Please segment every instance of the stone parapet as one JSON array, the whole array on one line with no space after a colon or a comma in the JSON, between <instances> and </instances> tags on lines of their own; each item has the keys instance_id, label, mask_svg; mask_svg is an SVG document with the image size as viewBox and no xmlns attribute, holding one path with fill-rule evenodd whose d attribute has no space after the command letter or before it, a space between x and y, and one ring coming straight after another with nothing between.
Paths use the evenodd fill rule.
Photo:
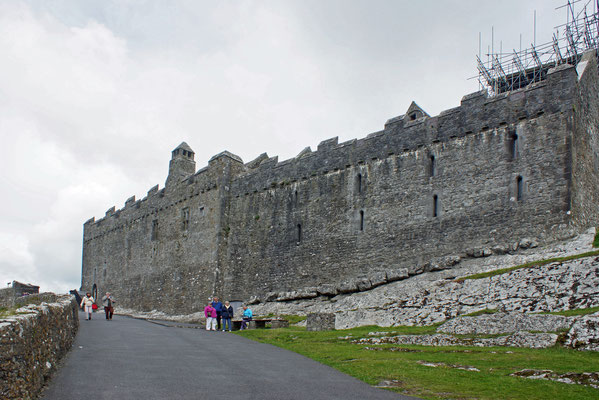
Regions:
<instances>
[{"instance_id":1,"label":"stone parapet","mask_svg":"<svg viewBox=\"0 0 599 400\"><path fill-rule=\"evenodd\" d=\"M40 301L40 304L29 304L15 310L14 314L0 318L0 399L33 399L37 397L45 381L56 368L57 364L70 349L78 329L78 306L72 296L58 296L50 294L45 294L41 296L28 296L17 301L23 302L27 299ZM40 299L52 301L47 303Z\"/></svg>"}]
</instances>

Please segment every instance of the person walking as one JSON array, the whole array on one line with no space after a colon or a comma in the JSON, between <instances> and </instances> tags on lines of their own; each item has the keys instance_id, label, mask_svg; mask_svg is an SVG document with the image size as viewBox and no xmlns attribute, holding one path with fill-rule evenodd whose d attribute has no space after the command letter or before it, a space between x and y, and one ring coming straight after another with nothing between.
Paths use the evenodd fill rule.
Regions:
<instances>
[{"instance_id":1,"label":"person walking","mask_svg":"<svg viewBox=\"0 0 599 400\"><path fill-rule=\"evenodd\" d=\"M223 327L222 331L226 331L228 325L228 330L230 333L232 329L231 326L231 320L233 317L233 308L230 304L229 301L225 301L225 303L222 309L221 316L222 314L222 327Z\"/></svg>"},{"instance_id":2,"label":"person walking","mask_svg":"<svg viewBox=\"0 0 599 400\"><path fill-rule=\"evenodd\" d=\"M106 292L106 294L102 299L103 304L106 316L106 320L112 320L112 318L114 310L113 306L116 301L112 296L110 292Z\"/></svg>"},{"instance_id":3,"label":"person walking","mask_svg":"<svg viewBox=\"0 0 599 400\"><path fill-rule=\"evenodd\" d=\"M83 297L83 298L80 305L84 310L86 314L86 320L90 320L92 319L92 315L93 309L92 309L94 302L95 304L95 300L91 295L91 293L87 292L85 297Z\"/></svg>"},{"instance_id":4,"label":"person walking","mask_svg":"<svg viewBox=\"0 0 599 400\"><path fill-rule=\"evenodd\" d=\"M249 323L252 319L253 315L251 309L249 309L245 304L243 307L243 314L241 326L240 330L247 329Z\"/></svg>"},{"instance_id":5,"label":"person walking","mask_svg":"<svg viewBox=\"0 0 599 400\"><path fill-rule=\"evenodd\" d=\"M217 328L219 331L221 328L221 324L222 312L223 304L220 302L218 297L214 297L212 303L213 308L215 309L217 314L216 318Z\"/></svg>"},{"instance_id":6,"label":"person walking","mask_svg":"<svg viewBox=\"0 0 599 400\"><path fill-rule=\"evenodd\" d=\"M212 330L215 331L216 329L216 320L217 314L211 302L209 302L205 308L204 311L206 319L206 330L208 331Z\"/></svg>"}]
</instances>

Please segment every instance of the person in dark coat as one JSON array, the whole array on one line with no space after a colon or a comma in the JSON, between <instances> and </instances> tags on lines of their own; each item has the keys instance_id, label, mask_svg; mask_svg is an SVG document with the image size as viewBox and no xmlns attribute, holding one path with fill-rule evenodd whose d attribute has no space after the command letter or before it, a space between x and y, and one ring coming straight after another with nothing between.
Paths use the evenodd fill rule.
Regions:
<instances>
[{"instance_id":1,"label":"person in dark coat","mask_svg":"<svg viewBox=\"0 0 599 400\"><path fill-rule=\"evenodd\" d=\"M221 321L223 304L220 302L218 297L214 297L213 300L212 305L213 307L216 311L217 315L216 319L217 325L217 330L221 330Z\"/></svg>"},{"instance_id":2,"label":"person in dark coat","mask_svg":"<svg viewBox=\"0 0 599 400\"><path fill-rule=\"evenodd\" d=\"M228 325L228 330L230 333L232 329L231 326L231 320L233 317L233 308L230 304L229 301L226 301L222 309L221 316L222 314L222 327L223 327L222 331L226 331Z\"/></svg>"}]
</instances>

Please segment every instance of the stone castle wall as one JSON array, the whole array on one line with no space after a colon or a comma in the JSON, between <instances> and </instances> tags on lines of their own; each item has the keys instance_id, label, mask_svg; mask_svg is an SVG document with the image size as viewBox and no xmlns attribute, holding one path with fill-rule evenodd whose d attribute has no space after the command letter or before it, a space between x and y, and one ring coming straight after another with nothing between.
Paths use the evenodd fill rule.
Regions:
<instances>
[{"instance_id":1,"label":"stone castle wall","mask_svg":"<svg viewBox=\"0 0 599 400\"><path fill-rule=\"evenodd\" d=\"M586 71L594 72L596 68L596 57L587 54L577 68L580 79L576 101L573 105L574 115L572 169L573 223L584 226L590 224L599 227L599 124L599 83L594 73L586 73Z\"/></svg>"},{"instance_id":2,"label":"stone castle wall","mask_svg":"<svg viewBox=\"0 0 599 400\"><path fill-rule=\"evenodd\" d=\"M597 167L586 161L580 166L575 163L598 152L597 132L585 128L598 125L593 88L597 85L596 63L579 83L575 68L561 65L544 81L522 90L489 98L482 92L464 97L461 106L444 112L438 116L410 119L408 115L388 120L384 130L362 139L339 144L336 138L323 141L315 152L306 150L293 159L282 162L264 155L245 165L238 157L225 153L215 156L207 167L178 184L168 184L165 190L153 190L141 201L130 200L122 210L111 209L101 221L89 220L84 227L82 290L90 290L95 283L101 293L108 289L121 298L121 305L144 310L157 309L168 312L199 311L209 295L215 293L232 300L246 300L253 295L331 283L391 267L414 268L431 258L497 245L507 246L527 236L546 243L573 229L579 229L592 222L588 215L597 215ZM184 215L189 215L188 226L183 228ZM580 106L591 99L594 106Z\"/></svg>"}]
</instances>

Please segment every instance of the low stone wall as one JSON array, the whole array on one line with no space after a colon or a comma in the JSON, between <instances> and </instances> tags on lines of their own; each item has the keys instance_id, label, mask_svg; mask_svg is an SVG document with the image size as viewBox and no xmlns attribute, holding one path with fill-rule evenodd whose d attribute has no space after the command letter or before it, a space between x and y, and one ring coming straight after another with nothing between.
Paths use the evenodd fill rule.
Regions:
<instances>
[{"instance_id":1,"label":"low stone wall","mask_svg":"<svg viewBox=\"0 0 599 400\"><path fill-rule=\"evenodd\" d=\"M14 303L15 293L14 289L11 287L7 287L9 288L4 288L0 289L0 306L3 307L12 307Z\"/></svg>"},{"instance_id":2,"label":"low stone wall","mask_svg":"<svg viewBox=\"0 0 599 400\"><path fill-rule=\"evenodd\" d=\"M78 316L78 307L72 295L60 296L45 293L41 295L33 295L18 299L19 304L31 302L38 303L25 305L15 311L16 315L5 317L0 317L0 399L32 399L36 398L46 380L55 369L58 362L68 351L71 347L79 325Z\"/></svg>"}]
</instances>

